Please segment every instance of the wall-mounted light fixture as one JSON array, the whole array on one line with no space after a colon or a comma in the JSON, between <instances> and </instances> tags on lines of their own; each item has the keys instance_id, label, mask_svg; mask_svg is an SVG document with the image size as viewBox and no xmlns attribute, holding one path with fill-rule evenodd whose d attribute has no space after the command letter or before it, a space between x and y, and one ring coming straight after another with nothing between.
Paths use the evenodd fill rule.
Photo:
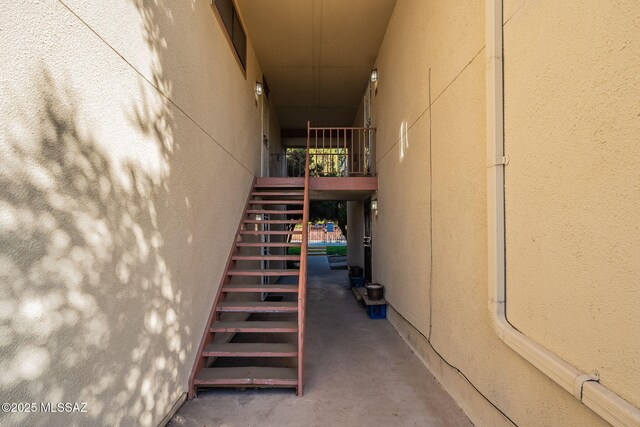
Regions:
<instances>
[{"instance_id":1,"label":"wall-mounted light fixture","mask_svg":"<svg viewBox=\"0 0 640 427\"><path fill-rule=\"evenodd\" d=\"M372 213L373 211L377 216L378 208L378 203L377 199L372 199L370 205Z\"/></svg>"},{"instance_id":2,"label":"wall-mounted light fixture","mask_svg":"<svg viewBox=\"0 0 640 427\"><path fill-rule=\"evenodd\" d=\"M255 92L256 96L261 96L263 93L263 84L260 82L256 82L255 85Z\"/></svg>"},{"instance_id":3,"label":"wall-mounted light fixture","mask_svg":"<svg viewBox=\"0 0 640 427\"><path fill-rule=\"evenodd\" d=\"M377 68L375 68L371 70L370 78L371 82L375 83L376 82L378 81L378 72Z\"/></svg>"}]
</instances>

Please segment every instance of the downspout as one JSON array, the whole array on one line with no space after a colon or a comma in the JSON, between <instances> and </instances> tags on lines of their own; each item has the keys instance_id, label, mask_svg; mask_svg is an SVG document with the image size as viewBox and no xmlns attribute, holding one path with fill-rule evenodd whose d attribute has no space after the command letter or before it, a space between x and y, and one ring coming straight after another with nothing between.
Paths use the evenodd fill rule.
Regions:
<instances>
[{"instance_id":1,"label":"downspout","mask_svg":"<svg viewBox=\"0 0 640 427\"><path fill-rule=\"evenodd\" d=\"M608 422L615 426L640 426L640 410L599 383L599 378L582 372L521 333L512 326L506 318L505 231L504 169L508 162L504 152L503 89L503 37L502 0L486 0L486 39L487 155L488 243L489 305L496 334L512 349L546 375Z\"/></svg>"}]
</instances>

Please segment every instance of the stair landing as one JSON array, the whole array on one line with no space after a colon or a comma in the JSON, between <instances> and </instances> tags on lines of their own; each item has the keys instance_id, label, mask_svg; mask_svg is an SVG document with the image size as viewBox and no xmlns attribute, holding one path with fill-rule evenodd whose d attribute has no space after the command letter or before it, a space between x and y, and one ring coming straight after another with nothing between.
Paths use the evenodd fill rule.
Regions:
<instances>
[{"instance_id":1,"label":"stair landing","mask_svg":"<svg viewBox=\"0 0 640 427\"><path fill-rule=\"evenodd\" d=\"M287 368L257 367L251 366L249 367L213 368L205 368L198 374L195 380L196 385L204 386L233 387L242 386L246 387L251 386L257 387L266 386L293 387L297 386L297 372L295 368Z\"/></svg>"}]
</instances>

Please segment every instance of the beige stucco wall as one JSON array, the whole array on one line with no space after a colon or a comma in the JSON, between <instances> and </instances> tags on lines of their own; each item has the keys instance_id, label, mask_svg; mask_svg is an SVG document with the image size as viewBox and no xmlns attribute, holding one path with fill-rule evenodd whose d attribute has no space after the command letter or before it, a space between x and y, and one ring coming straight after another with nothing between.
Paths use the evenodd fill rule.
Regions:
<instances>
[{"instance_id":1,"label":"beige stucco wall","mask_svg":"<svg viewBox=\"0 0 640 427\"><path fill-rule=\"evenodd\" d=\"M0 424L43 425L157 425L187 387L187 380L248 191L260 164L260 117L252 87L262 74L249 45L247 76L243 76L208 1L159 2L91 2L67 0L63 1L5 2L0 7L0 49L5 55L1 68L0 211L0 396L8 402L87 402L87 414L30 415L0 413Z\"/></svg>"},{"instance_id":2,"label":"beige stucco wall","mask_svg":"<svg viewBox=\"0 0 640 427\"><path fill-rule=\"evenodd\" d=\"M638 134L638 88L637 19L638 6L630 2L561 5L557 2L511 2L505 4L506 149L512 161L507 168L507 205L508 315L523 331L587 371L596 367L606 379L607 386L638 404L638 331L633 327L638 318L637 269L632 254L638 253L637 223L638 197L637 177L638 149L632 136ZM373 278L386 286L392 322L477 425L509 424L507 417L517 425L601 425L605 422L502 343L494 333L488 309L486 208L484 2L471 1L449 2L398 0L376 63L380 76L373 104L374 126L378 127L377 152L379 214L373 225ZM571 325L582 329L579 334L572 333ZM622 373L626 368L633 372L626 378Z\"/></svg>"},{"instance_id":3,"label":"beige stucco wall","mask_svg":"<svg viewBox=\"0 0 640 427\"><path fill-rule=\"evenodd\" d=\"M525 2L505 26L505 143L510 162L506 169L506 194L508 319L515 327L584 372L599 371L602 384L640 408L640 240L640 144L640 4L636 1L594 2Z\"/></svg>"}]
</instances>

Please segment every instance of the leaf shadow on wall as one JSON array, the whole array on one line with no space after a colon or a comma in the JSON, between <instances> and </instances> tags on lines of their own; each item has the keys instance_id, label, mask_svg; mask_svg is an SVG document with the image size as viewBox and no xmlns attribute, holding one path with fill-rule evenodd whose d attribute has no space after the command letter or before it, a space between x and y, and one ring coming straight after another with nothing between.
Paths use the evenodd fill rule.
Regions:
<instances>
[{"instance_id":1,"label":"leaf shadow on wall","mask_svg":"<svg viewBox=\"0 0 640 427\"><path fill-rule=\"evenodd\" d=\"M183 370L188 348L182 348L191 332L181 324L185 311L181 293L172 282L171 272L163 255L163 238L155 205L166 197L161 180L151 176L134 163L116 165L100 144L78 122L80 115L74 108L77 98L70 88L58 88L48 72L42 71L40 97L32 108L39 118L35 130L38 140L26 140L9 136L0 159L0 209L2 217L0 235L0 323L0 388L2 396L16 402L87 402L89 413L72 420L110 424L130 423L149 424L163 414L175 399L175 390L169 388ZM158 125L158 117L145 112L145 102L135 116L142 132L154 132L159 141L167 140ZM41 414L10 414L9 422L51 426L51 420ZM163 157L169 158L170 147L160 143ZM165 126L171 127L167 114L160 113ZM34 122L33 117L24 116L27 126Z\"/></svg>"}]
</instances>

